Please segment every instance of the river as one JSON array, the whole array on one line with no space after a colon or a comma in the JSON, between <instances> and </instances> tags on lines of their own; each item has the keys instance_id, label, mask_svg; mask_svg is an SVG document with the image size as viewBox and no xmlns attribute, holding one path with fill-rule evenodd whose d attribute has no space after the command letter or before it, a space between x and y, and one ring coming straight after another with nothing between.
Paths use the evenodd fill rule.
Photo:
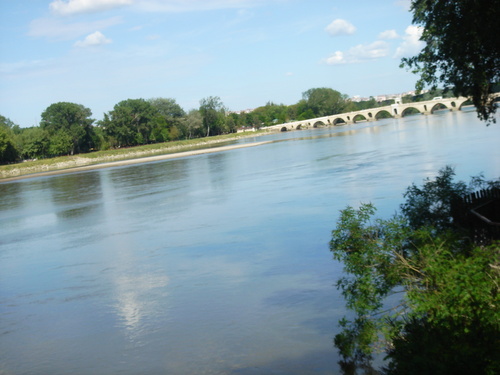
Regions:
<instances>
[{"instance_id":1,"label":"river","mask_svg":"<svg viewBox=\"0 0 500 375\"><path fill-rule=\"evenodd\" d=\"M413 182L418 184L448 164L455 167L458 178L466 181L483 171L487 179L500 177L500 123L486 127L470 109L459 112L446 112L351 125L267 135L238 141L242 143L268 140L273 142L260 146L142 164L0 183L0 374L339 374L338 355L331 341L338 331L337 320L346 313L343 301L334 285L343 267L332 260L327 244L341 208L369 201L375 204L381 217L391 216L403 200L402 192Z\"/></svg>"}]
</instances>

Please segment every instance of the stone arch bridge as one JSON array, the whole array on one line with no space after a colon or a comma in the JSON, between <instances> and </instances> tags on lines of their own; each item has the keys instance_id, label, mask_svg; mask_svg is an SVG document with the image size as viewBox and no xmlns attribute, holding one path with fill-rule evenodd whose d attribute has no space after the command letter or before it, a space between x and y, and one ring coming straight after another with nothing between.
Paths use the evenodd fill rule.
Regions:
<instances>
[{"instance_id":1,"label":"stone arch bridge","mask_svg":"<svg viewBox=\"0 0 500 375\"><path fill-rule=\"evenodd\" d=\"M458 111L465 103L469 101L469 98L464 97L444 98L438 97L428 101L401 104L400 99L396 99L396 103L389 106L380 107L357 111L326 116L312 119L308 119L300 121L296 121L265 127L269 130L280 131L286 131L313 128L324 126L353 124L354 123L364 121L376 121L382 116L387 114L394 118L399 118L403 117L412 109L416 110L422 114L431 114L436 110L445 108L454 111ZM498 94L494 96L498 97Z\"/></svg>"}]
</instances>

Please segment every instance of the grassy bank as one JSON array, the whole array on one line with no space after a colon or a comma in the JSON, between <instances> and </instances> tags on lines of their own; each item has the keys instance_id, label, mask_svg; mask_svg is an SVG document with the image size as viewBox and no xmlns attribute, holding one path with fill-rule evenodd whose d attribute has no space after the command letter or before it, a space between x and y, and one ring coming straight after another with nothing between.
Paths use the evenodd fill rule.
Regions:
<instances>
[{"instance_id":1,"label":"grassy bank","mask_svg":"<svg viewBox=\"0 0 500 375\"><path fill-rule=\"evenodd\" d=\"M0 166L0 180L44 172L60 171L77 167L96 165L105 163L135 159L151 156L163 155L214 147L221 146L228 142L243 138L247 138L267 134L267 131L258 131L256 132L235 133L211 137L177 141L118 149L108 150L70 156L62 156L53 158L36 160Z\"/></svg>"}]
</instances>

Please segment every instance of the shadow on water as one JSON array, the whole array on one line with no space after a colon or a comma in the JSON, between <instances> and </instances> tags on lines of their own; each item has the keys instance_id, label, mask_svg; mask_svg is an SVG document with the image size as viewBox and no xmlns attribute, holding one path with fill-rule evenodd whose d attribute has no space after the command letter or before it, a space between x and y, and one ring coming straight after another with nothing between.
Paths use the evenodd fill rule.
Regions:
<instances>
[{"instance_id":1,"label":"shadow on water","mask_svg":"<svg viewBox=\"0 0 500 375\"><path fill-rule=\"evenodd\" d=\"M339 126L319 128L304 130L291 131L284 134L283 133L266 135L262 136L261 139L254 139L257 141L265 139L265 140L269 140L274 143L279 142L311 140L326 138L350 136L362 133L379 133L383 127L392 125L392 119L389 120L351 125L349 127Z\"/></svg>"},{"instance_id":2,"label":"shadow on water","mask_svg":"<svg viewBox=\"0 0 500 375\"><path fill-rule=\"evenodd\" d=\"M0 212L7 210L12 209L19 206L23 203L22 190L23 192L23 185L19 183L13 183L9 184L0 184L0 197L3 197L0 200Z\"/></svg>"},{"instance_id":3,"label":"shadow on water","mask_svg":"<svg viewBox=\"0 0 500 375\"><path fill-rule=\"evenodd\" d=\"M77 218L92 214L97 215L99 209L102 205L101 175L97 172L86 172L84 173L69 174L47 179L46 182L51 192L51 198L53 203L56 207L56 213L59 218L64 220L68 219Z\"/></svg>"},{"instance_id":4,"label":"shadow on water","mask_svg":"<svg viewBox=\"0 0 500 375\"><path fill-rule=\"evenodd\" d=\"M342 375L382 375L383 373L377 370L369 363L357 363L353 361L346 361L340 360L338 363L341 372L339 373Z\"/></svg>"},{"instance_id":5,"label":"shadow on water","mask_svg":"<svg viewBox=\"0 0 500 375\"><path fill-rule=\"evenodd\" d=\"M209 172L210 182L213 190L218 190L222 193L227 187L226 185L228 181L228 174L226 173L228 166L229 161L227 153L216 153L207 155L207 162L209 165L210 174Z\"/></svg>"},{"instance_id":6,"label":"shadow on water","mask_svg":"<svg viewBox=\"0 0 500 375\"><path fill-rule=\"evenodd\" d=\"M326 374L334 374L337 367L337 360L336 353L332 350L320 350L310 352L298 357L292 358L282 358L249 366L228 371L228 374L237 375L260 375L264 374L275 375L281 375ZM346 373L345 375L355 375Z\"/></svg>"}]
</instances>

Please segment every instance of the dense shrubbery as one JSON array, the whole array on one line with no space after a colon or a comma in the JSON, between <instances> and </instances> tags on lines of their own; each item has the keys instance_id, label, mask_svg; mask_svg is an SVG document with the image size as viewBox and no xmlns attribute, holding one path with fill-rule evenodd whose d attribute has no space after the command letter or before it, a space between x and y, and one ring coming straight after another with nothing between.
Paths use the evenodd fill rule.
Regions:
<instances>
[{"instance_id":1,"label":"dense shrubbery","mask_svg":"<svg viewBox=\"0 0 500 375\"><path fill-rule=\"evenodd\" d=\"M401 207L401 213L388 220L374 219L375 209L371 204L362 204L359 210L349 207L342 211L337 227L332 233L330 247L335 259L343 262L345 274L337 284L346 300L347 308L355 313L354 319L341 319L342 332L335 337L335 344L346 362L366 363L376 347L385 349L389 363L385 372L389 374L500 374L500 359L498 355L500 348L500 244L494 241L477 243L471 228L455 226L452 214L455 201L476 188L500 186L500 181L487 182L480 178L474 178L469 186L462 182L453 182L454 171L446 166L434 180L426 180L422 187L411 185L405 195L406 201ZM389 308L385 305L388 297L395 294L401 296L398 302L391 301Z\"/></svg>"}]
</instances>

